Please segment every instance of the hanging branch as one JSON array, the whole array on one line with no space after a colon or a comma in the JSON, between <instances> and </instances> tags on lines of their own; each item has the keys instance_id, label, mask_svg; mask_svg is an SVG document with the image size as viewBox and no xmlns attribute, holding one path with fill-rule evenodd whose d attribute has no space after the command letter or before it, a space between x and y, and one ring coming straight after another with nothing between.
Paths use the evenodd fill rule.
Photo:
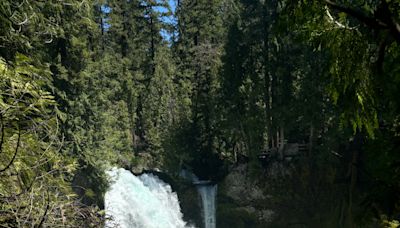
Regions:
<instances>
[{"instance_id":1,"label":"hanging branch","mask_svg":"<svg viewBox=\"0 0 400 228\"><path fill-rule=\"evenodd\" d=\"M373 17L366 16L364 13L348 7L340 5L330 0L325 0L325 3L330 7L337 10L345 13L353 17L372 29L379 31L380 30L389 30L391 35L394 37L397 43L400 43L400 26L394 19L387 3L385 0L381 0L379 5L377 9L374 13Z\"/></svg>"},{"instance_id":2,"label":"hanging branch","mask_svg":"<svg viewBox=\"0 0 400 228\"><path fill-rule=\"evenodd\" d=\"M333 17L329 14L328 6L333 9L346 13L351 16L358 20L370 28L377 31L386 30L389 35L379 41L379 46L377 50L377 59L375 63L376 68L378 73L383 73L383 64L387 47L394 42L400 43L400 25L396 22L394 17L393 17L388 4L385 0L380 0L380 3L375 11L371 17L367 16L363 13L354 9L340 5L330 0L325 0L327 13L329 18L333 21ZM342 27L339 23L338 27Z\"/></svg>"},{"instance_id":3,"label":"hanging branch","mask_svg":"<svg viewBox=\"0 0 400 228\"><path fill-rule=\"evenodd\" d=\"M335 24L340 28L352 30L356 29L356 27L350 27L343 24L336 20L331 14L328 7L326 5L325 10L326 8L326 13L330 21Z\"/></svg>"},{"instance_id":4,"label":"hanging branch","mask_svg":"<svg viewBox=\"0 0 400 228\"><path fill-rule=\"evenodd\" d=\"M387 38L385 39L384 39L380 42L379 47L377 53L377 59L375 63L376 67L378 73L382 73L383 71L383 66L385 55L386 49L389 43L394 41L389 41L389 39Z\"/></svg>"},{"instance_id":5,"label":"hanging branch","mask_svg":"<svg viewBox=\"0 0 400 228\"><path fill-rule=\"evenodd\" d=\"M377 30L382 29L386 29L387 27L387 25L377 22L375 18L372 18L365 15L361 12L357 11L357 10L346 7L338 4L330 0L326 0L327 5L336 10L346 13L355 18L369 27L370 27Z\"/></svg>"},{"instance_id":6,"label":"hanging branch","mask_svg":"<svg viewBox=\"0 0 400 228\"><path fill-rule=\"evenodd\" d=\"M47 214L50 206L50 197L48 191L47 194L47 202L44 214L43 215L41 218L41 219L38 225L35 225L35 228L39 228L43 226L43 224L46 219Z\"/></svg>"},{"instance_id":7,"label":"hanging branch","mask_svg":"<svg viewBox=\"0 0 400 228\"><path fill-rule=\"evenodd\" d=\"M0 173L3 172L9 168L13 163L17 155L19 149L20 143L21 134L21 130L19 128L18 132L18 136L16 148L13 156L11 160L8 165L4 168L0 170Z\"/></svg>"},{"instance_id":8,"label":"hanging branch","mask_svg":"<svg viewBox=\"0 0 400 228\"><path fill-rule=\"evenodd\" d=\"M4 140L4 129L5 129L3 120L3 116L4 115L0 114L1 129L1 133L0 146L0 153L2 153L3 144Z\"/></svg>"}]
</instances>

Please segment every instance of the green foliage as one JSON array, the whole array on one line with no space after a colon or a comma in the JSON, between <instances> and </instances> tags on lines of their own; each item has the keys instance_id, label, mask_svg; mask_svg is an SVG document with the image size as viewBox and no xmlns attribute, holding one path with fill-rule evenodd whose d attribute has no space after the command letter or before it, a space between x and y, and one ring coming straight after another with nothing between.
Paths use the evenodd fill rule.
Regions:
<instances>
[{"instance_id":1,"label":"green foliage","mask_svg":"<svg viewBox=\"0 0 400 228\"><path fill-rule=\"evenodd\" d=\"M68 93L57 88L60 81L59 74L65 82L73 68L75 72L79 68L78 59L85 57L84 53L85 43L78 40L76 36L69 36L71 31L75 31L87 28L94 25L88 17L84 18L90 8L88 2L70 1L68 5L57 1L36 2L28 1L2 1L0 9L2 27L0 33L2 44L0 48L1 88L1 153L0 157L1 169L0 188L2 211L1 224L8 227L43 226L54 227L68 225L78 227L95 227L101 224L101 216L97 214L98 208L83 205L72 189L71 182L80 166L78 157L72 156L65 148L66 139L62 133L66 128L66 123L72 113L66 112L68 108L60 101L66 101ZM56 50L62 50L61 40L70 39L70 44L83 51L78 52L71 48L71 53L77 56L68 55L75 66L66 64L65 52L61 54L59 59L55 53L55 60L64 61L56 67L47 59L54 54ZM82 26L73 26L72 20L78 21ZM49 47L54 49L49 52Z\"/></svg>"},{"instance_id":2,"label":"green foliage","mask_svg":"<svg viewBox=\"0 0 400 228\"><path fill-rule=\"evenodd\" d=\"M67 181L71 179L77 167L76 159L61 154L59 150L61 143L57 136L60 125L56 103L52 94L44 89L44 85L49 82L49 72L45 67L36 65L27 57L21 54L17 54L14 62L6 63L4 59L0 59L1 79L1 110L1 158L0 162L1 166L0 193L3 213L0 219L2 224L21 227L33 224L39 226L51 226L69 221L73 225L79 226L96 220L85 221L84 213L92 213L90 207L86 209L78 205L78 200Z\"/></svg>"},{"instance_id":3,"label":"green foliage","mask_svg":"<svg viewBox=\"0 0 400 228\"><path fill-rule=\"evenodd\" d=\"M392 221L388 220L385 216L382 216L382 227L389 228L396 228L400 226L400 222L396 220L390 220Z\"/></svg>"},{"instance_id":4,"label":"green foliage","mask_svg":"<svg viewBox=\"0 0 400 228\"><path fill-rule=\"evenodd\" d=\"M308 1L180 0L175 13L176 25L161 18L173 14L167 0L97 1L18 1L0 2L0 121L1 127L0 180L1 222L10 226L24 226L29 223L39 226L98 226L98 208L86 206L93 204L102 207L103 195L108 185L104 170L114 165L127 167L140 166L142 161L175 173L184 167L194 170L201 178L220 179L225 173L226 164L248 160L254 175L262 170L256 155L285 141L310 145L304 155L293 168L293 175L286 178L297 185L276 195L277 201L294 204L294 210L282 211L292 215L294 221L308 217L310 227L325 219L327 225L352 226L354 222L365 225L377 214L386 216L375 221L383 221L388 227L398 214L399 166L398 145L400 104L397 98L399 91L399 4L395 1ZM227 218L240 216L241 226L255 226L253 215L225 207ZM166 41L161 35L162 31L172 31L172 40ZM362 205L371 209L359 216ZM295 215L303 207L304 213ZM337 194L335 201L328 200ZM318 212L318 217L309 215Z\"/></svg>"}]
</instances>

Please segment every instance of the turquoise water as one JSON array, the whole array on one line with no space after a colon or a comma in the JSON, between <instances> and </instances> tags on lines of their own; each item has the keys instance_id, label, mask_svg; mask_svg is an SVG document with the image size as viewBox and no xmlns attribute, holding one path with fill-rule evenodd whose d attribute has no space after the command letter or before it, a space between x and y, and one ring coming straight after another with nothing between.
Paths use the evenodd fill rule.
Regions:
<instances>
[{"instance_id":1,"label":"turquoise water","mask_svg":"<svg viewBox=\"0 0 400 228\"><path fill-rule=\"evenodd\" d=\"M130 172L124 169L114 168L107 172L112 181L110 188L105 195L105 205L106 215L109 219L106 223L106 228L116 227L123 228L181 228L188 227L185 221L183 221L183 216L181 212L177 195L172 190L170 186L159 179L158 177L151 174L144 174L140 176L135 176Z\"/></svg>"},{"instance_id":2,"label":"turquoise water","mask_svg":"<svg viewBox=\"0 0 400 228\"><path fill-rule=\"evenodd\" d=\"M215 206L215 202L217 189L217 185L207 184L197 184L196 186L199 193L201 197L203 210L203 214L204 224L205 228L215 228L216 226L216 220L215 215L216 211Z\"/></svg>"}]
</instances>

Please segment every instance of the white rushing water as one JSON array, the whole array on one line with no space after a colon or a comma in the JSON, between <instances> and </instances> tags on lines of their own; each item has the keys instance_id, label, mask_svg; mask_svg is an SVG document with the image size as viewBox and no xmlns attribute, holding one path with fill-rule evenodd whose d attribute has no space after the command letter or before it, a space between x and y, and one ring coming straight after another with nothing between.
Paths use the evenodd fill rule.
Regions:
<instances>
[{"instance_id":1,"label":"white rushing water","mask_svg":"<svg viewBox=\"0 0 400 228\"><path fill-rule=\"evenodd\" d=\"M180 173L180 176L185 179L191 181L196 187L201 197L203 222L205 228L215 228L216 226L216 210L215 205L217 189L217 185L212 183L211 181L203 181L199 180L197 176L190 172L186 170L182 170Z\"/></svg>"},{"instance_id":2,"label":"white rushing water","mask_svg":"<svg viewBox=\"0 0 400 228\"><path fill-rule=\"evenodd\" d=\"M188 226L183 220L183 216L180 210L179 202L176 193L172 192L171 187L152 174L144 174L138 177L133 175L132 173L124 169L114 168L107 172L113 181L109 189L105 195L105 209L107 218L112 218L106 222L105 228L112 228L116 227L123 228L183 228Z\"/></svg>"},{"instance_id":3,"label":"white rushing water","mask_svg":"<svg viewBox=\"0 0 400 228\"><path fill-rule=\"evenodd\" d=\"M202 203L203 212L203 216L205 228L215 228L216 226L215 211L215 201L216 197L217 185L215 185L208 183L197 183L196 186L199 193L201 197Z\"/></svg>"}]
</instances>

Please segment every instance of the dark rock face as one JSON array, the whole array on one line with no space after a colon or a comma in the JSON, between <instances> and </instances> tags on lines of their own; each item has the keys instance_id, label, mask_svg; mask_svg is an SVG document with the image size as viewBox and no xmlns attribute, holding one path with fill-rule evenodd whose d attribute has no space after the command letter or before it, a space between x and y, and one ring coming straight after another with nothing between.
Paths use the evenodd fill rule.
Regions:
<instances>
[{"instance_id":1,"label":"dark rock face","mask_svg":"<svg viewBox=\"0 0 400 228\"><path fill-rule=\"evenodd\" d=\"M264 227L274 219L274 212L271 207L268 207L271 196L265 193L258 179L251 179L250 176L247 164L241 164L240 166L234 167L219 185L217 212L217 227Z\"/></svg>"},{"instance_id":2,"label":"dark rock face","mask_svg":"<svg viewBox=\"0 0 400 228\"><path fill-rule=\"evenodd\" d=\"M161 167L161 164L149 153L140 153L135 159L134 163L130 163L129 166L126 166L125 169L127 169L131 171L134 175L140 175L145 172L148 171L154 170L155 171L161 172L159 167Z\"/></svg>"},{"instance_id":3,"label":"dark rock face","mask_svg":"<svg viewBox=\"0 0 400 228\"><path fill-rule=\"evenodd\" d=\"M196 189L194 186L193 187L192 185L181 188L178 193L178 197L180 202L182 212L184 215L184 220L188 222L190 224L195 226L196 227L201 227L203 221L201 213L201 209L200 198Z\"/></svg>"},{"instance_id":4,"label":"dark rock face","mask_svg":"<svg viewBox=\"0 0 400 228\"><path fill-rule=\"evenodd\" d=\"M199 157L195 157L189 166L196 176L201 180L210 180L214 182L218 182L222 180L226 175L228 171L228 167L226 161L220 158L218 154L213 153L209 152L209 153L200 154Z\"/></svg>"},{"instance_id":5,"label":"dark rock face","mask_svg":"<svg viewBox=\"0 0 400 228\"><path fill-rule=\"evenodd\" d=\"M209 180L214 183L218 184L218 189L216 205L216 213L217 227L265 227L271 225L277 215L271 202L273 197L267 193L265 184L269 178L273 178L282 174L285 170L280 162L274 161L268 163L268 167L265 171L265 175L258 177L251 173L249 169L249 162L244 162L230 167L228 172L228 165L224 161L216 157L203 162L190 164L189 166L200 180ZM182 212L184 216L184 220L195 227L202 227L203 222L200 196L197 191L191 180L184 179L176 175L163 172L154 163L150 157L143 156L137 166L133 165L130 170L136 175L140 175L144 173L150 173L155 175L165 182L171 185L172 189L177 193L179 199Z\"/></svg>"}]
</instances>

